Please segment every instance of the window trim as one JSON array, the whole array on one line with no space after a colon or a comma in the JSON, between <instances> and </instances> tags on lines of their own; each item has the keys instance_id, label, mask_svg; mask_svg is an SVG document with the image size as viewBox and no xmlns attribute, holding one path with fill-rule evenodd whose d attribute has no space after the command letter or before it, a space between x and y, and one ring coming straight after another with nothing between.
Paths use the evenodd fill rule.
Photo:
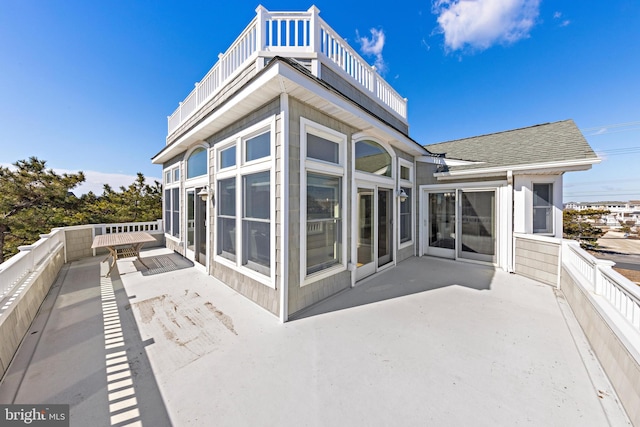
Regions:
<instances>
[{"instance_id":1,"label":"window trim","mask_svg":"<svg viewBox=\"0 0 640 427\"><path fill-rule=\"evenodd\" d=\"M301 116L300 121L300 250L300 288L347 270L348 261L347 218L347 135L305 118ZM322 175L340 178L340 205L341 235L342 242L341 253L341 261L335 265L308 275L306 262L307 240L307 176L309 172ZM307 133L311 133L339 144L339 163L337 164L311 158L307 158Z\"/></svg>"},{"instance_id":2,"label":"window trim","mask_svg":"<svg viewBox=\"0 0 640 427\"><path fill-rule=\"evenodd\" d=\"M234 178L236 183L236 214L235 218L236 230L236 249L235 260L231 260L218 253L218 237L214 238L213 261L238 272L273 289L276 289L276 197L276 158L275 154L277 137L275 116L271 116L240 131L213 146L215 163L219 167L220 152L232 146L236 146L236 165L216 170L213 177L213 188L218 189L218 182L225 179ZM251 174L269 171L270 235L270 263L268 276L242 264L245 252L243 230L244 210L243 177ZM244 142L248 139L266 132L270 132L270 156L250 161L245 163L245 146ZM219 222L217 206L215 210L213 229L218 233Z\"/></svg>"}]
</instances>

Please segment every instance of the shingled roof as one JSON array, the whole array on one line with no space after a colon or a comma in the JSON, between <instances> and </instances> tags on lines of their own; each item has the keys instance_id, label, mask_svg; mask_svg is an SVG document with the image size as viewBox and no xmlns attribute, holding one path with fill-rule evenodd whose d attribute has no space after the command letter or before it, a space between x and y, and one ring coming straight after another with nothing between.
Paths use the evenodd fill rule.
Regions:
<instances>
[{"instance_id":1,"label":"shingled roof","mask_svg":"<svg viewBox=\"0 0 640 427\"><path fill-rule=\"evenodd\" d=\"M535 164L541 164L583 160L587 163L594 163L599 160L572 119L557 122L544 124L480 136L429 145L424 147L432 153L444 154L446 159L455 159L468 161L477 163L452 166L448 167L449 172L474 169L497 168Z\"/></svg>"}]
</instances>

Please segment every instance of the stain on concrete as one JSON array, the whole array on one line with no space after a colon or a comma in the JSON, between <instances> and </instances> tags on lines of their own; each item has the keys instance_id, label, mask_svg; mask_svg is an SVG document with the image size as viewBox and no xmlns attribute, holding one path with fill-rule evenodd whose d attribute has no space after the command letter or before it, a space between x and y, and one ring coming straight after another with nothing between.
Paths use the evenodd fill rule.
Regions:
<instances>
[{"instance_id":1,"label":"stain on concrete","mask_svg":"<svg viewBox=\"0 0 640 427\"><path fill-rule=\"evenodd\" d=\"M234 334L238 335L234 328L233 322L231 318L227 315L221 311L216 308L211 302L206 302L205 305L228 330Z\"/></svg>"}]
</instances>

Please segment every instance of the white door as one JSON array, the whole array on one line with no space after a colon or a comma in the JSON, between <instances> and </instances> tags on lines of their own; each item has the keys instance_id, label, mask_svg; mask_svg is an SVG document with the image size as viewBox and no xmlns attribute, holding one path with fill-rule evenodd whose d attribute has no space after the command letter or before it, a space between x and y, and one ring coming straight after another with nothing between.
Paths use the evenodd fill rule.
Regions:
<instances>
[{"instance_id":1,"label":"white door","mask_svg":"<svg viewBox=\"0 0 640 427\"><path fill-rule=\"evenodd\" d=\"M387 188L359 186L357 192L357 233L356 238L357 262L356 281L377 272L379 268L393 262L393 191Z\"/></svg>"}]
</instances>

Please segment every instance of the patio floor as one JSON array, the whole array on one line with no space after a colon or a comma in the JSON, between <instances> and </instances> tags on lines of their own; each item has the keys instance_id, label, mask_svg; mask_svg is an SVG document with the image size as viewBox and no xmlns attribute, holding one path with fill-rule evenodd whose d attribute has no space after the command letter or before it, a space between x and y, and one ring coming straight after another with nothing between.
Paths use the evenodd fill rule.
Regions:
<instances>
[{"instance_id":1,"label":"patio floor","mask_svg":"<svg viewBox=\"0 0 640 427\"><path fill-rule=\"evenodd\" d=\"M103 425L186 426L333 426L384 425L487 426L524 424L535 426L615 426L630 425L562 295L549 286L482 265L430 258L413 258L311 308L286 324L165 248L142 252L149 270L130 260L120 260L110 279L103 277L108 267L97 256L65 265L33 324L0 387L0 403L70 403L71 426Z\"/></svg>"}]
</instances>

